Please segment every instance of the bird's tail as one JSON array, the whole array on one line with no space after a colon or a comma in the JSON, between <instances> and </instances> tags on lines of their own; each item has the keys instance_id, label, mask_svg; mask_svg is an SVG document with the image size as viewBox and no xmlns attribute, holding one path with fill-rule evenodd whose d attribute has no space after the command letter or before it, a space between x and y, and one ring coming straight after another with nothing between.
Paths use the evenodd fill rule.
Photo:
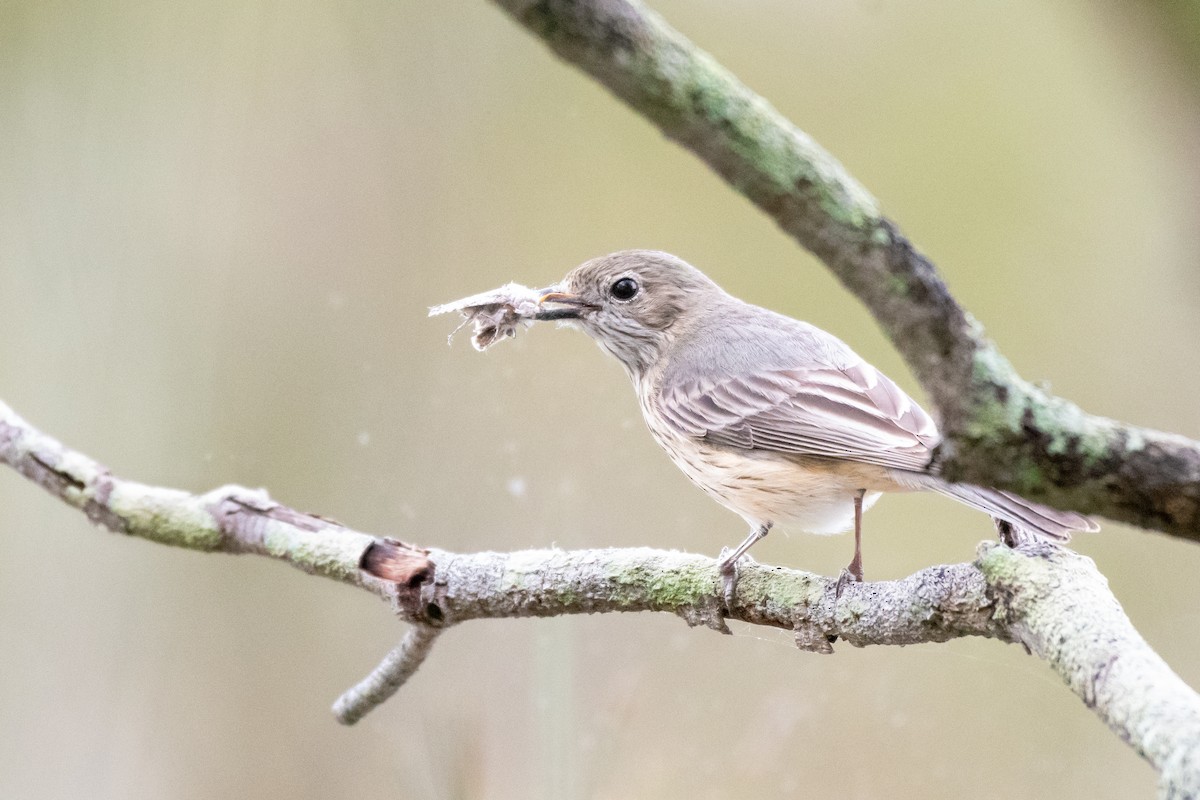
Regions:
<instances>
[{"instance_id":1,"label":"bird's tail","mask_svg":"<svg viewBox=\"0 0 1200 800\"><path fill-rule=\"evenodd\" d=\"M1073 531L1092 532L1098 531L1099 527L1093 520L1079 513L1059 510L1032 502L1009 492L964 484L950 484L935 476L910 475L921 487L934 490L978 510L983 511L1026 532L1061 542L1068 541Z\"/></svg>"}]
</instances>

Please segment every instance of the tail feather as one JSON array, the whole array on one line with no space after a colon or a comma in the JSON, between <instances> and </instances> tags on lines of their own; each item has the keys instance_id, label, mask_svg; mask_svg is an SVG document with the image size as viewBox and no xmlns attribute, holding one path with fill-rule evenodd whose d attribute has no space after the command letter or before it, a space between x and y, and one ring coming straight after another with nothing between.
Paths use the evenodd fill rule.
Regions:
<instances>
[{"instance_id":1,"label":"tail feather","mask_svg":"<svg viewBox=\"0 0 1200 800\"><path fill-rule=\"evenodd\" d=\"M934 476L915 476L922 487L931 489L1016 526L1026 532L1063 542L1068 541L1073 531L1092 532L1098 531L1099 527L1093 520L1079 513L1060 510L1032 502L1009 492L964 484L950 484Z\"/></svg>"}]
</instances>

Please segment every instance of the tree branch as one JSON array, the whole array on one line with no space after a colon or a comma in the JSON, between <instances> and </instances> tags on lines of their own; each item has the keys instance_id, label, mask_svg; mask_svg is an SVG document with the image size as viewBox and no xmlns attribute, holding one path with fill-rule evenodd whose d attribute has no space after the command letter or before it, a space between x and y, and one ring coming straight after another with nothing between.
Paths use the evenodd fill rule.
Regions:
<instances>
[{"instance_id":1,"label":"tree branch","mask_svg":"<svg viewBox=\"0 0 1200 800\"><path fill-rule=\"evenodd\" d=\"M0 460L66 503L83 511L91 521L113 532L193 550L264 555L289 563L301 570L365 588L383 597L390 597L389 583L359 571L359 559L375 539L325 518L292 509L272 501L266 492L228 484L199 496L173 489L150 486L114 476L105 466L32 427L4 403L0 401ZM432 564L422 555L411 550L404 562L394 564L393 581L407 575L407 583L418 583L432 572Z\"/></svg>"},{"instance_id":2,"label":"tree branch","mask_svg":"<svg viewBox=\"0 0 1200 800\"><path fill-rule=\"evenodd\" d=\"M958 305L935 268L880 211L874 198L826 151L700 49L635 0L495 0L503 8L565 60L587 72L670 137L694 153L822 261L872 312L914 371L939 411L945 440L935 458L945 478L1013 490L1033 500L1114 519L1200 541L1200 442L1087 414L1071 402L1048 394L1019 377L972 317Z\"/></svg>"},{"instance_id":3,"label":"tree branch","mask_svg":"<svg viewBox=\"0 0 1200 800\"><path fill-rule=\"evenodd\" d=\"M416 671L443 630L468 620L661 610L726 633L726 618L792 630L799 648L828 654L838 638L854 646L915 644L975 635L1021 644L1051 665L1077 695L1160 772L1165 797L1200 797L1200 698L1156 655L1134 629L1091 560L1050 544L1031 544L1016 550L984 542L974 563L928 568L902 580L849 585L839 598L831 578L744 561L729 614L720 608L720 574L713 558L647 548L458 554L374 538L324 518L274 503L264 491L228 486L200 495L136 483L118 477L92 459L36 430L0 401L0 460L110 531L195 550L256 554L284 561L307 572L355 585L390 600L397 615L413 625L402 643L369 676L339 699L333 708L339 720L350 725L393 694Z\"/></svg>"},{"instance_id":4,"label":"tree branch","mask_svg":"<svg viewBox=\"0 0 1200 800\"><path fill-rule=\"evenodd\" d=\"M361 718L395 694L417 670L429 654L442 629L422 624L416 624L409 629L401 643L366 678L346 692L335 702L332 709L338 721L346 725L352 725L358 722Z\"/></svg>"}]
</instances>

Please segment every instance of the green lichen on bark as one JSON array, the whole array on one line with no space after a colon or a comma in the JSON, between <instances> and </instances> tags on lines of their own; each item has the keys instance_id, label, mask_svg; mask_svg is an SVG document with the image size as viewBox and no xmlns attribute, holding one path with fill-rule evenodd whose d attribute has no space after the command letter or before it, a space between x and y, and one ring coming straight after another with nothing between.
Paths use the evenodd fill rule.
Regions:
<instances>
[{"instance_id":1,"label":"green lichen on bark","mask_svg":"<svg viewBox=\"0 0 1200 800\"><path fill-rule=\"evenodd\" d=\"M714 593L716 585L715 577L711 562L705 564L703 560L692 558L672 565L672 569L664 569L660 560L655 558L651 560L632 559L614 562L608 577L614 589L614 600L631 606L647 603L658 609L672 611L696 604L698 598Z\"/></svg>"},{"instance_id":2,"label":"green lichen on bark","mask_svg":"<svg viewBox=\"0 0 1200 800\"><path fill-rule=\"evenodd\" d=\"M147 486L132 482L122 482L113 488L106 504L113 516L122 520L124 533L171 546L204 551L216 551L224 548L225 539L212 515L202 499L180 491Z\"/></svg>"},{"instance_id":3,"label":"green lichen on bark","mask_svg":"<svg viewBox=\"0 0 1200 800\"><path fill-rule=\"evenodd\" d=\"M1163 797L1200 797L1200 699L1139 636L1092 560L1055 545L1044 543L1017 551L993 543L981 547L977 563L1004 614L1008 629L1033 653L1046 661L1089 708L1094 709L1114 732L1162 773Z\"/></svg>"},{"instance_id":4,"label":"green lichen on bark","mask_svg":"<svg viewBox=\"0 0 1200 800\"><path fill-rule=\"evenodd\" d=\"M637 0L495 0L565 60L581 68L708 165L831 268L832 272L871 309L938 407L947 440L936 460L947 478L1015 491L1037 501L1159 529L1185 538L1200 539L1200 443L1087 415L1074 404L1052 397L1022 380L951 294L934 265L880 211L876 200L824 149L709 56Z\"/></svg>"},{"instance_id":5,"label":"green lichen on bark","mask_svg":"<svg viewBox=\"0 0 1200 800\"><path fill-rule=\"evenodd\" d=\"M1007 597L1016 592L1027 594L1040 594L1044 588L1037 588L1040 583L1039 576L1044 576L1045 572L1039 573L1035 568L1036 564L1027 556L1014 549L995 542L982 542L978 549L975 564L984 576L987 583L992 589L1004 592Z\"/></svg>"},{"instance_id":6,"label":"green lichen on bark","mask_svg":"<svg viewBox=\"0 0 1200 800\"><path fill-rule=\"evenodd\" d=\"M1139 449L1145 440L1141 434L1114 421L1087 414L1072 402L1049 394L1019 377L1008 361L986 341L975 353L968 401L962 404L944 432L951 441L954 453L970 452L969 460L952 457L941 466L950 479L1002 485L1024 495L1075 507L1103 504L1104 485L1096 482L1111 474L1114 461L1130 453L1130 443Z\"/></svg>"},{"instance_id":7,"label":"green lichen on bark","mask_svg":"<svg viewBox=\"0 0 1200 800\"><path fill-rule=\"evenodd\" d=\"M219 532L209 519L198 509L190 509L181 514L174 509L159 509L149 505L130 517L129 532L152 541L192 550L213 551L222 549L223 541Z\"/></svg>"},{"instance_id":8,"label":"green lichen on bark","mask_svg":"<svg viewBox=\"0 0 1200 800\"><path fill-rule=\"evenodd\" d=\"M807 608L820 602L825 589L825 581L817 576L807 573L775 567L756 565L741 570L738 585L738 594L744 604L767 609L778 616L785 617L799 609Z\"/></svg>"},{"instance_id":9,"label":"green lichen on bark","mask_svg":"<svg viewBox=\"0 0 1200 800\"><path fill-rule=\"evenodd\" d=\"M614 3L557 0L529 3L500 0L526 27L546 41L557 54L587 70L670 137L725 163L716 167L728 181L754 201L779 203L784 198L819 207L827 218L869 240L881 215L876 200L824 149L712 58L670 27L661 17L638 2Z\"/></svg>"},{"instance_id":10,"label":"green lichen on bark","mask_svg":"<svg viewBox=\"0 0 1200 800\"><path fill-rule=\"evenodd\" d=\"M713 593L717 584L714 578L714 569L696 566L655 574L646 585L652 606L666 610L675 610L696 604L698 598Z\"/></svg>"},{"instance_id":11,"label":"green lichen on bark","mask_svg":"<svg viewBox=\"0 0 1200 800\"><path fill-rule=\"evenodd\" d=\"M274 521L265 523L262 539L263 547L266 554L286 561L306 572L354 584L360 582L359 559L373 539L363 534L331 528L315 532L305 531L283 523Z\"/></svg>"}]
</instances>

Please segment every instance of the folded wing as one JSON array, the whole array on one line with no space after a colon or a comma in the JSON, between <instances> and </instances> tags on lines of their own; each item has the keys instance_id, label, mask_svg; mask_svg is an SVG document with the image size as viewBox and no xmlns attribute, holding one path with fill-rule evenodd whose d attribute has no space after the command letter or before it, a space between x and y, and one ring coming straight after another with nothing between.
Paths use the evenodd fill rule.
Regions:
<instances>
[{"instance_id":1,"label":"folded wing","mask_svg":"<svg viewBox=\"0 0 1200 800\"><path fill-rule=\"evenodd\" d=\"M940 437L935 424L926 412L890 379L862 361L845 367L825 366L774 370L714 379L699 378L663 386L657 401L662 417L681 434L720 446L850 460L894 469L923 472Z\"/></svg>"}]
</instances>

